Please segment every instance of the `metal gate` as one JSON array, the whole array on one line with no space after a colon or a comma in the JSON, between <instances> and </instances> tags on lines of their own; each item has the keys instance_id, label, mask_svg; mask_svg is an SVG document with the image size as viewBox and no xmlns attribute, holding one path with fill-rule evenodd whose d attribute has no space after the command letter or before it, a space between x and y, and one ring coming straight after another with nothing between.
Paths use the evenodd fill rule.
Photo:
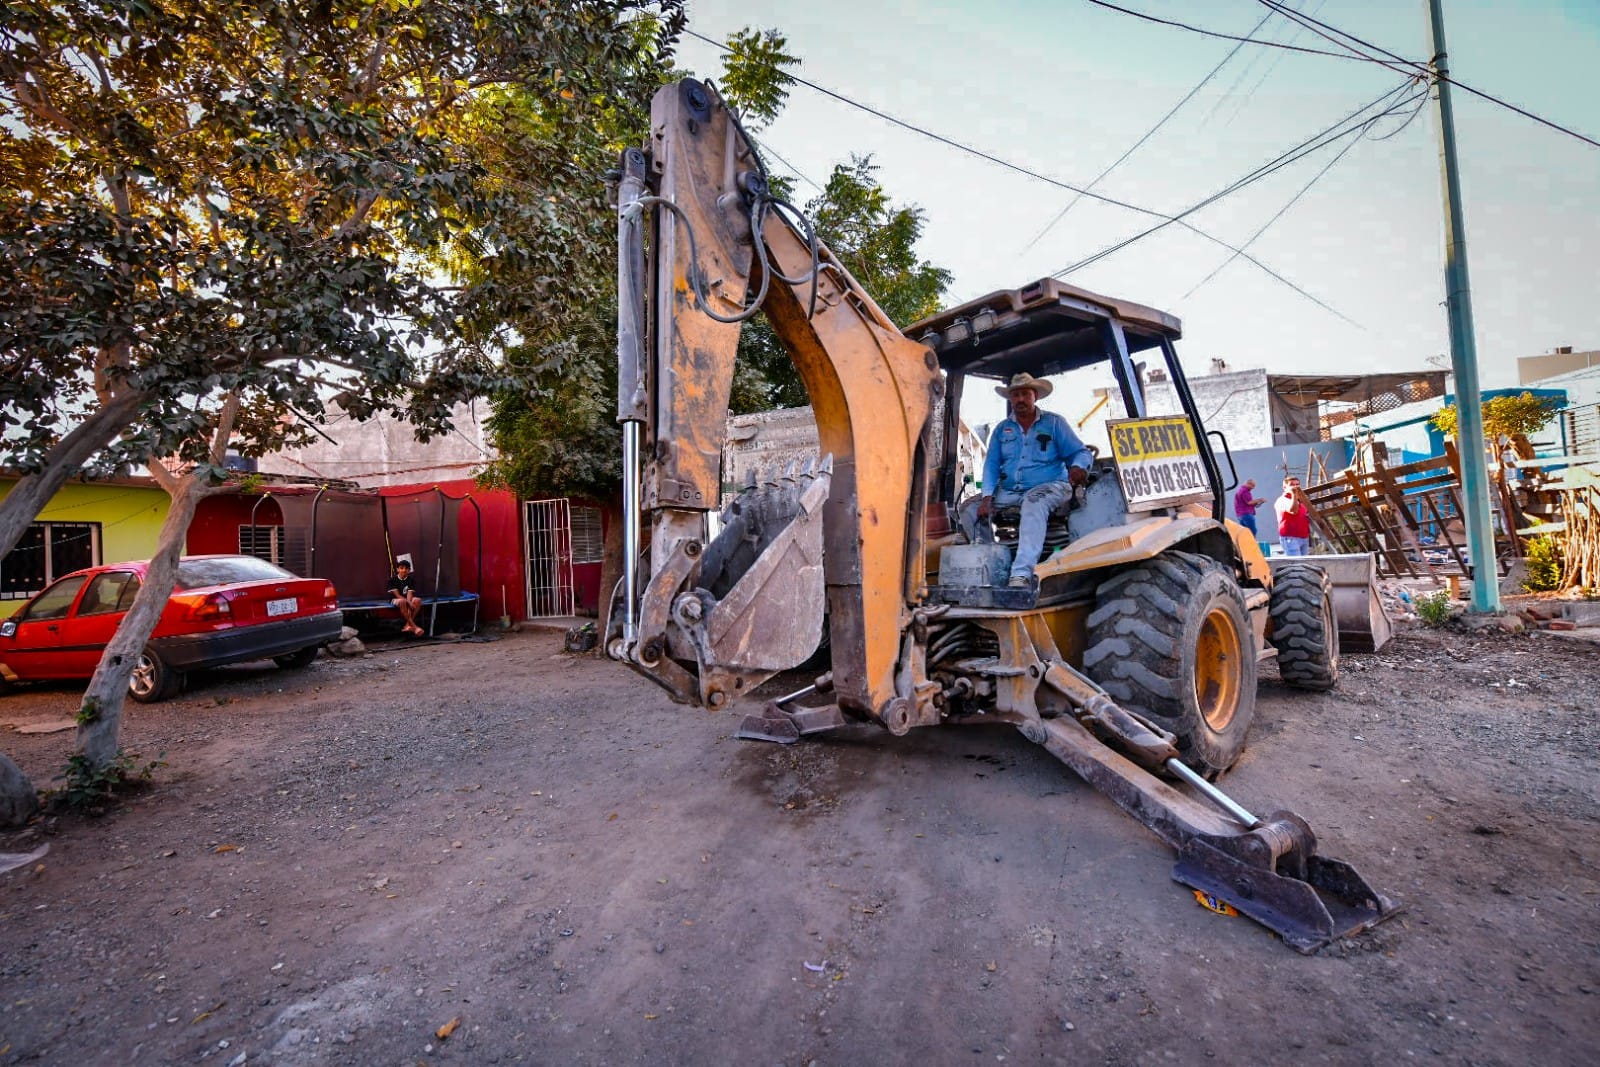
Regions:
<instances>
[{"instance_id":1,"label":"metal gate","mask_svg":"<svg viewBox=\"0 0 1600 1067\"><path fill-rule=\"evenodd\" d=\"M575 613L570 510L566 497L524 502L527 555L526 571L528 615L532 617L570 616Z\"/></svg>"}]
</instances>

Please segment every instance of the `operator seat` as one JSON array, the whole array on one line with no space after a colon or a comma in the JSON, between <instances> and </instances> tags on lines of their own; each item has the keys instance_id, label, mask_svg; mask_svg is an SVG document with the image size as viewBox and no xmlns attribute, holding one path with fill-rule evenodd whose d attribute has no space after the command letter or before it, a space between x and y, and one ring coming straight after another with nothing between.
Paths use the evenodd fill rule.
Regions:
<instances>
[{"instance_id":1,"label":"operator seat","mask_svg":"<svg viewBox=\"0 0 1600 1067\"><path fill-rule=\"evenodd\" d=\"M1083 495L1086 487L1077 487L1063 503L1052 510L1048 517L1042 551L1038 562L1045 559L1070 542L1072 535L1069 529L1069 517L1071 512L1081 505ZM1013 548L1017 544L1021 510L1020 505L1009 505L1002 507L996 507L991 514L991 520L995 542ZM1091 473L1091 481L1096 477Z\"/></svg>"}]
</instances>

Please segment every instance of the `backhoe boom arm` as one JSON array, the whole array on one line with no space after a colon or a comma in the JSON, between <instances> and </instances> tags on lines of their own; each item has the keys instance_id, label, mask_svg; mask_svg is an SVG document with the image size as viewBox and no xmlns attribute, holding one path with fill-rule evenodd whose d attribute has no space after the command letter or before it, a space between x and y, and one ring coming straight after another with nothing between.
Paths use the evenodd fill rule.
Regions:
<instances>
[{"instance_id":1,"label":"backhoe boom arm","mask_svg":"<svg viewBox=\"0 0 1600 1067\"><path fill-rule=\"evenodd\" d=\"M942 387L937 363L928 348L905 337L830 252L788 217L767 188L762 165L733 115L709 87L691 78L656 94L649 151L625 153L619 190L619 417L638 457L625 473L625 496L637 495L638 508L625 508L628 523L649 516L646 573L623 580L624 630L611 651L685 699L717 707L776 671L794 666L815 650L826 601L835 690L844 709L881 721L907 712L895 680L902 636L923 583L920 500L907 501L907 487L927 485L924 435ZM753 561L735 545L706 544L706 514L722 505L721 463L739 327L759 306L786 348L812 400L822 452L831 462L775 480L738 533L761 550Z\"/></svg>"}]
</instances>

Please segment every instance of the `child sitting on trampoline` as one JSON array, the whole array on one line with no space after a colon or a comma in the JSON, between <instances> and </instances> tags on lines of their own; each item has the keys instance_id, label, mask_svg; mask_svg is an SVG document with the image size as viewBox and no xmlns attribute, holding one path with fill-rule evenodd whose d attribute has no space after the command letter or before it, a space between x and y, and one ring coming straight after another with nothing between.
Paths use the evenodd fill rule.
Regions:
<instances>
[{"instance_id":1,"label":"child sitting on trampoline","mask_svg":"<svg viewBox=\"0 0 1600 1067\"><path fill-rule=\"evenodd\" d=\"M411 565L408 559L401 558L396 561L393 574L386 586L387 593L400 614L403 622L403 633L420 637L424 632L417 622L422 606L422 601L416 593L411 577Z\"/></svg>"}]
</instances>

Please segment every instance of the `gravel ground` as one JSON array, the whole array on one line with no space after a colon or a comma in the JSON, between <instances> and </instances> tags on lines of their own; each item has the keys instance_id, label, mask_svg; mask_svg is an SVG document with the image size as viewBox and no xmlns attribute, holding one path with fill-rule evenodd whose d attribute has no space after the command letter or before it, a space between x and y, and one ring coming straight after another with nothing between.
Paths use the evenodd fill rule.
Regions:
<instances>
[{"instance_id":1,"label":"gravel ground","mask_svg":"<svg viewBox=\"0 0 1600 1067\"><path fill-rule=\"evenodd\" d=\"M1399 1058L1473 1064L1590 1064L1600 1033L1600 803L1594 711L1600 664L1594 645L1560 636L1408 631L1380 655L1352 656L1336 693L1291 693L1266 673L1250 752L1224 783L1251 807L1296 809L1317 829L1325 853L1348 860L1407 905L1400 918L1306 958L1247 920L1209 914L1170 878L1170 852L1010 729L921 730L901 740L861 726L790 748L729 740L736 719L672 705L648 683L601 659L563 654L556 636L524 633L485 643L392 646L292 673L258 665L215 671L163 706L128 706L124 745L165 762L151 786L100 818L64 816L0 838L0 853L51 846L42 860L0 876L0 1064L973 1063L1371 1063ZM7 732L70 718L76 693L63 685L0 697L0 745L42 784L64 763L72 734Z\"/></svg>"}]
</instances>

